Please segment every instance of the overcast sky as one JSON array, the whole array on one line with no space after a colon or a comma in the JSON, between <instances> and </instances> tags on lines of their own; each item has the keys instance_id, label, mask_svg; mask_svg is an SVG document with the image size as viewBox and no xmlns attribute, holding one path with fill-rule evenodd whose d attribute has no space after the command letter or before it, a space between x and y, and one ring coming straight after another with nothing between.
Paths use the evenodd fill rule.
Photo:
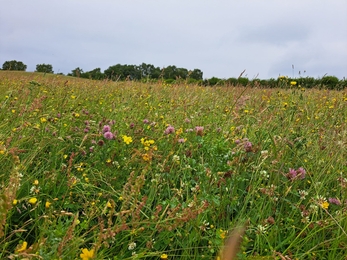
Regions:
<instances>
[{"instance_id":1,"label":"overcast sky","mask_svg":"<svg viewBox=\"0 0 347 260\"><path fill-rule=\"evenodd\" d=\"M347 0L191 0L29 0L0 0L0 67L5 61L12 60L22 61L28 66L27 71L34 71L37 64L52 64L54 71L66 74L79 67L86 71L99 67L103 70L118 63L138 65L143 62L158 67L173 65L191 70L197 68L203 71L205 78L215 77L224 78L237 77L246 68L245 75L250 78L257 77L263 79L276 78L280 75L293 76L292 64L294 67L294 76L299 78L299 70L302 76L321 77L327 74L336 76L340 78L347 77Z\"/></svg>"}]
</instances>

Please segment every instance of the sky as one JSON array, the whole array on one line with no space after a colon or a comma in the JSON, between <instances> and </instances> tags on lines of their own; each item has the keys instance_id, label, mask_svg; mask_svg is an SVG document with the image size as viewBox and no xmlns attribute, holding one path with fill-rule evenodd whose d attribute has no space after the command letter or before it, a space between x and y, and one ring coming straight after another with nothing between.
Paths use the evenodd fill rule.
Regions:
<instances>
[{"instance_id":1,"label":"sky","mask_svg":"<svg viewBox=\"0 0 347 260\"><path fill-rule=\"evenodd\" d=\"M199 69L203 71L203 78L217 77L226 79L239 76L242 71L246 70L243 76L263 79L276 78L280 75L292 77L313 77L318 78L328 75L347 78L347 0L241 0L121 0L0 0L0 67L6 61L14 60L21 61L27 65L27 71L34 71L37 64L51 64L55 73L68 73L78 67L87 72L99 67L103 71L109 67L118 64L126 64L139 65L144 62L162 68L172 65L190 70Z\"/></svg>"}]
</instances>

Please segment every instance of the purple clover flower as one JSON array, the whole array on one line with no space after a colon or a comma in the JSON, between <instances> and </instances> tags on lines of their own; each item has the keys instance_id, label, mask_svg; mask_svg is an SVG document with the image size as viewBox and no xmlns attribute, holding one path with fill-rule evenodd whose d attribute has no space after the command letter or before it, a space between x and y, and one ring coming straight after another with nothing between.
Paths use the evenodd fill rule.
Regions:
<instances>
[{"instance_id":1,"label":"purple clover flower","mask_svg":"<svg viewBox=\"0 0 347 260\"><path fill-rule=\"evenodd\" d=\"M109 132L105 132L104 135L105 138L109 140L112 140L114 136L113 133Z\"/></svg>"},{"instance_id":2,"label":"purple clover flower","mask_svg":"<svg viewBox=\"0 0 347 260\"><path fill-rule=\"evenodd\" d=\"M306 176L306 172L304 168L302 167L301 167L296 170L297 174L300 179L304 179Z\"/></svg>"},{"instance_id":3,"label":"purple clover flower","mask_svg":"<svg viewBox=\"0 0 347 260\"><path fill-rule=\"evenodd\" d=\"M185 139L184 138L180 138L179 140L178 138L178 143L184 143L185 141Z\"/></svg>"},{"instance_id":4,"label":"purple clover flower","mask_svg":"<svg viewBox=\"0 0 347 260\"><path fill-rule=\"evenodd\" d=\"M111 127L108 125L104 125L103 128L102 132L104 133L109 132L111 131Z\"/></svg>"},{"instance_id":5,"label":"purple clover flower","mask_svg":"<svg viewBox=\"0 0 347 260\"><path fill-rule=\"evenodd\" d=\"M252 150L252 143L248 141L247 140L244 144L244 148L246 152L251 152Z\"/></svg>"},{"instance_id":6,"label":"purple clover flower","mask_svg":"<svg viewBox=\"0 0 347 260\"><path fill-rule=\"evenodd\" d=\"M204 127L202 126L196 126L195 129L196 133L198 136L202 136L203 134Z\"/></svg>"},{"instance_id":7,"label":"purple clover flower","mask_svg":"<svg viewBox=\"0 0 347 260\"><path fill-rule=\"evenodd\" d=\"M171 126L168 126L164 132L164 134L166 134L167 135L175 132L175 128L174 127L170 125Z\"/></svg>"},{"instance_id":8,"label":"purple clover flower","mask_svg":"<svg viewBox=\"0 0 347 260\"><path fill-rule=\"evenodd\" d=\"M337 205L341 205L341 203L339 199L337 198L330 198L328 199L329 203Z\"/></svg>"}]
</instances>

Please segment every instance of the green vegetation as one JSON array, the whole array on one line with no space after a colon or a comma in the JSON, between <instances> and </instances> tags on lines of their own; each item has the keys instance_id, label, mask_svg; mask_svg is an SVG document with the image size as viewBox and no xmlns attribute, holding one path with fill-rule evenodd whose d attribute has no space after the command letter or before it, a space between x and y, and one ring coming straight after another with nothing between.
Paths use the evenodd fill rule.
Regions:
<instances>
[{"instance_id":1,"label":"green vegetation","mask_svg":"<svg viewBox=\"0 0 347 260\"><path fill-rule=\"evenodd\" d=\"M259 82L231 87L207 87L182 83L171 85L161 81L144 83L133 81L118 82L89 80L50 74L0 71L0 183L1 187L0 208L0 259L215 259L230 229L239 223L248 223L240 254L240 259L344 259L347 251L347 192L346 144L347 140L347 90L305 89L283 77L276 82L282 86L263 88Z\"/></svg>"}]
</instances>

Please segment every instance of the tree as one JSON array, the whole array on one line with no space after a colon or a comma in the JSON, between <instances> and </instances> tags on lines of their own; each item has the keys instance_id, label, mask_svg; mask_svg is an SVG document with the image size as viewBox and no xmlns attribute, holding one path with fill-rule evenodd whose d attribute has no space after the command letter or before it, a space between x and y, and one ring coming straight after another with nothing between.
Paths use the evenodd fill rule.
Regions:
<instances>
[{"instance_id":1,"label":"tree","mask_svg":"<svg viewBox=\"0 0 347 260\"><path fill-rule=\"evenodd\" d=\"M82 76L80 75L83 74L83 70L81 68L77 67L77 68L71 71L71 73L68 73L68 76L78 77Z\"/></svg>"},{"instance_id":2,"label":"tree","mask_svg":"<svg viewBox=\"0 0 347 260\"><path fill-rule=\"evenodd\" d=\"M50 73L54 73L52 65L48 64L37 64L36 67L36 72Z\"/></svg>"},{"instance_id":3,"label":"tree","mask_svg":"<svg viewBox=\"0 0 347 260\"><path fill-rule=\"evenodd\" d=\"M3 64L2 69L5 70L9 70L22 71L26 71L27 67L27 65L25 65L22 61L11 60L13 61L7 61Z\"/></svg>"},{"instance_id":4,"label":"tree","mask_svg":"<svg viewBox=\"0 0 347 260\"><path fill-rule=\"evenodd\" d=\"M189 75L191 79L192 78L196 80L202 80L203 78L203 72L199 69L194 69L192 72L191 70Z\"/></svg>"},{"instance_id":5,"label":"tree","mask_svg":"<svg viewBox=\"0 0 347 260\"><path fill-rule=\"evenodd\" d=\"M95 69L81 74L82 79L83 78L87 78L95 80L101 80L105 78L105 75L102 73L100 68L97 68Z\"/></svg>"}]
</instances>

